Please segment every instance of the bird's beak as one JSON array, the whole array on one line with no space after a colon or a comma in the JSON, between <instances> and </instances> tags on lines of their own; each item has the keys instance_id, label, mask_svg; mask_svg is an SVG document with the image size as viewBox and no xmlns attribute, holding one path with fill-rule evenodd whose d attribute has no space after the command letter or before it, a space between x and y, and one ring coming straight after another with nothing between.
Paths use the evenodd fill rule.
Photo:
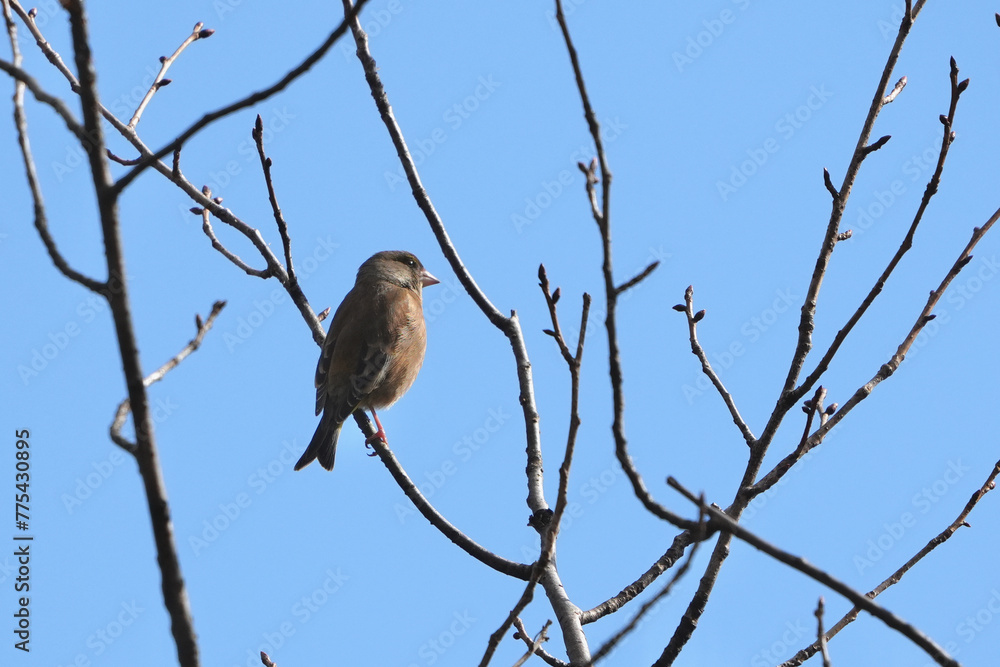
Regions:
<instances>
[{"instance_id":1,"label":"bird's beak","mask_svg":"<svg viewBox=\"0 0 1000 667\"><path fill-rule=\"evenodd\" d=\"M422 269L420 276L421 282L423 287L425 287L440 283L440 281L426 270L427 269Z\"/></svg>"}]
</instances>

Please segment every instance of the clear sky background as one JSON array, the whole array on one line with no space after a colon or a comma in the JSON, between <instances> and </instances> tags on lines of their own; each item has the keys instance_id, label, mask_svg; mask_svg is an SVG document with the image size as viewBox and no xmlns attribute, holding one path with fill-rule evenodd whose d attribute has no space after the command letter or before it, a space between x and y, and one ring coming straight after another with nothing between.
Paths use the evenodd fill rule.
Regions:
<instances>
[{"instance_id":1,"label":"clear sky background","mask_svg":"<svg viewBox=\"0 0 1000 667\"><path fill-rule=\"evenodd\" d=\"M897 28L902 2L766 3L751 0L626 4L587 0L568 3L569 19L614 172L613 218L616 277L623 281L657 258L661 267L622 302L619 317L631 452L656 499L688 517L693 508L662 482L669 474L723 506L730 503L747 458L746 446L690 351L684 318L670 309L693 283L702 342L754 432L760 434L788 368L801 305L831 208L822 169L840 185ZM248 277L212 249L183 193L151 170L130 187L120 203L135 326L146 373L178 352L217 298L229 302L201 349L150 391L166 487L204 666L251 666L262 647L283 667L314 665L467 665L475 663L524 586L473 561L418 516L351 423L343 431L335 472L290 470L315 428L313 375L319 348L278 283ZM459 287L412 198L348 40L281 95L209 127L185 146L181 169L280 248L250 135L255 114L263 117L276 185L305 291L316 311L338 306L362 260L382 249L411 249L442 282L424 293L430 339L424 369L410 393L382 417L392 448L438 509L471 537L504 557L530 563L539 547L527 520L523 426L510 347ZM518 311L534 369L549 501L553 505L568 420L568 373L552 340L536 274L540 262L562 291L563 325L574 332L582 291L602 301L599 241L576 164L594 154L564 46L548 2L437 3L373 0L363 15L383 81L429 192L467 266L498 308ZM32 652L14 651L8 630L0 653L9 665L176 665L142 487L134 461L111 443L106 432L125 390L111 321L104 303L55 271L36 233L10 115L12 83L5 77L0 127L3 445L8 519L0 534L13 537L14 430L32 431ZM985 238L906 360L784 483L749 509L745 525L863 591L874 587L953 520L1000 456L995 424L1000 239ZM855 238L838 246L820 295L815 343L823 351L872 285L904 235L932 169L949 100L948 60L953 55L971 84L961 101L946 173L910 251L823 381L831 401L842 403L887 361L972 233L998 206L1000 39L992 3L929 1L895 69L910 81L873 130L893 140L866 160L843 220ZM185 51L138 125L146 144L159 147L204 113L273 82L317 45L341 18L340 4L181 0L169 3L89 3L101 98L126 119L159 67L199 20L217 33ZM569 597L586 609L617 593L660 557L677 530L643 513L614 457L603 313L595 307L584 358L581 427L558 563ZM826 596L828 626L851 606L842 597L738 542L679 666L774 665L811 641L817 597ZM1000 494L986 496L964 528L877 601L924 630L966 665L993 665L1000 648ZM56 116L29 97L27 113L53 234L74 267L102 280L104 261L89 173L81 152ZM867 615L831 642L834 664L924 666L926 654ZM606 664L649 665L667 644L708 560L707 544L687 577ZM47 89L80 105L21 28L25 65ZM54 0L43 1L37 18L50 42L71 62L67 19ZM0 559L0 607L9 627L14 605L12 547ZM804 417L796 409L772 447L765 470L795 446ZM586 628L594 648L631 618L632 608ZM216 223L221 240L254 266L261 266L249 243ZM540 590L524 618L533 633L552 613ZM507 638L492 664L511 665L523 647ZM742 182L732 174L756 154L759 163ZM564 658L557 629L548 649ZM132 154L111 130L112 150Z\"/></svg>"}]
</instances>

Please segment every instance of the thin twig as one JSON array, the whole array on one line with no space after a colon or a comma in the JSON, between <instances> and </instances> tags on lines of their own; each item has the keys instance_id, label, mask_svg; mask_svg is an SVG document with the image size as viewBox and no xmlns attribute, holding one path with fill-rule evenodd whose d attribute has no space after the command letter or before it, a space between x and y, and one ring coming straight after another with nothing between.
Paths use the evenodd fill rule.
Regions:
<instances>
[{"instance_id":1,"label":"thin twig","mask_svg":"<svg viewBox=\"0 0 1000 667\"><path fill-rule=\"evenodd\" d=\"M484 564L501 573L522 580L528 580L532 571L532 566L511 561L492 553L464 534L434 509L409 477L387 445L379 439L373 439L372 446L397 483L416 508L432 525L464 551ZM355 411L354 417L366 435L373 436L376 431L372 424L361 411Z\"/></svg>"},{"instance_id":2,"label":"thin twig","mask_svg":"<svg viewBox=\"0 0 1000 667\"><path fill-rule=\"evenodd\" d=\"M526 586L517 602L498 629L491 634L488 640L486 649L483 656L478 664L478 667L487 667L500 643L510 627L533 598L534 590L543 571L544 565L541 558L533 566Z\"/></svg>"},{"instance_id":3,"label":"thin twig","mask_svg":"<svg viewBox=\"0 0 1000 667\"><path fill-rule=\"evenodd\" d=\"M686 530L678 534L673 540L666 552L638 578L613 597L582 613L581 618L581 624L589 624L621 609L630 601L639 595L663 573L674 566L683 556L685 550L696 541L694 531Z\"/></svg>"},{"instance_id":4,"label":"thin twig","mask_svg":"<svg viewBox=\"0 0 1000 667\"><path fill-rule=\"evenodd\" d=\"M344 0L343 4L357 47L357 54L377 108L399 158L416 203L423 213L445 257L468 294L488 319L508 338L516 362L521 406L525 421L527 464L528 505L533 514L545 513L549 510L544 494L539 416L535 399L531 367L524 338L516 312L506 317L496 308L477 284L463 263L421 181L415 164L392 110L378 71L378 67L369 49L367 35L362 28L356 14L357 6L350 0Z\"/></svg>"},{"instance_id":5,"label":"thin twig","mask_svg":"<svg viewBox=\"0 0 1000 667\"><path fill-rule=\"evenodd\" d=\"M643 604L631 620L601 646L593 655L590 665L593 665L609 655L614 648L630 633L635 630L641 620L659 601L668 596L678 582L688 571L701 543L707 534L704 522L704 513L699 518L698 535L694 544L683 564L676 570L671 578L653 598Z\"/></svg>"},{"instance_id":6,"label":"thin twig","mask_svg":"<svg viewBox=\"0 0 1000 667\"><path fill-rule=\"evenodd\" d=\"M273 185L271 172L272 160L266 156L264 149L263 134L263 122L261 117L258 113L252 135L255 142L265 178L269 200L283 246L286 263L285 267L288 277L288 284L296 284L297 280L294 270L292 259L290 238L287 225L277 201Z\"/></svg>"},{"instance_id":7,"label":"thin twig","mask_svg":"<svg viewBox=\"0 0 1000 667\"><path fill-rule=\"evenodd\" d=\"M551 620L548 620L533 640L528 640L528 648L525 654L517 661L511 667L522 667L538 650L543 642L548 641L547 631L551 624ZM519 632L523 634L523 624L520 624ZM515 619L515 624L519 623L520 619Z\"/></svg>"},{"instance_id":8,"label":"thin twig","mask_svg":"<svg viewBox=\"0 0 1000 667\"><path fill-rule=\"evenodd\" d=\"M556 658L547 652L540 646L535 646L522 621L519 617L514 620L514 625L518 632L518 636L527 646L533 648L532 652L540 658L551 667L570 667L569 664L562 661ZM547 621L543 629L549 627L550 621Z\"/></svg>"},{"instance_id":9,"label":"thin twig","mask_svg":"<svg viewBox=\"0 0 1000 667\"><path fill-rule=\"evenodd\" d=\"M817 633L819 646L823 661L823 667L832 667L826 639L824 632L823 620L824 610L824 599L820 595L815 613L817 620Z\"/></svg>"},{"instance_id":10,"label":"thin twig","mask_svg":"<svg viewBox=\"0 0 1000 667\"><path fill-rule=\"evenodd\" d=\"M79 75L79 88L84 128L89 141L82 142L89 163L102 231L108 276L107 298L114 323L136 435L135 456L144 487L161 575L161 589L181 667L196 667L200 664L196 635L176 546L165 486L159 462L148 395L145 389L132 317L118 213L117 194L114 188L107 159L102 124L102 107L98 98L96 77L89 38L87 20L81 0L64 0L63 6L69 13L75 64Z\"/></svg>"},{"instance_id":11,"label":"thin twig","mask_svg":"<svg viewBox=\"0 0 1000 667\"><path fill-rule=\"evenodd\" d=\"M837 241L840 225L847 202L863 161L871 151L866 149L876 120L884 104L888 84L904 42L912 26L917 12L911 12L903 17L894 43L884 68L842 184L834 198L831 215L801 311L798 340L776 410L783 407L785 412L798 401L799 397L789 399L807 356L812 346L812 336L819 291ZM765 429L766 443L772 434Z\"/></svg>"},{"instance_id":12,"label":"thin twig","mask_svg":"<svg viewBox=\"0 0 1000 667\"><path fill-rule=\"evenodd\" d=\"M215 234L211 224L211 213L206 209L201 209L202 223L203 232L208 236L211 241L212 247L238 267L249 275L265 279L274 275L272 267L262 269L255 269L244 262L241 258L230 251L219 241ZM211 195L210 190L207 194Z\"/></svg>"},{"instance_id":13,"label":"thin twig","mask_svg":"<svg viewBox=\"0 0 1000 667\"><path fill-rule=\"evenodd\" d=\"M211 328L218 315L226 304L226 301L215 301L207 319L203 321L200 316L196 316L196 336L188 342L180 352L169 360L158 369L143 379L143 385L148 388L152 384L161 380L167 373L178 365L188 356L199 348L204 337ZM130 411L129 399L125 398L118 406L115 417L109 430L112 441L131 454L135 455L137 450L136 445L120 434Z\"/></svg>"},{"instance_id":14,"label":"thin twig","mask_svg":"<svg viewBox=\"0 0 1000 667\"><path fill-rule=\"evenodd\" d=\"M211 29L203 29L203 22L197 22L194 27L191 34L187 37L170 57L160 57L161 66L149 89L137 107L128 124L129 129L134 129L137 125L144 110L156 92L170 82L164 78L167 71L188 45L197 40L210 37L215 31Z\"/></svg>"},{"instance_id":15,"label":"thin twig","mask_svg":"<svg viewBox=\"0 0 1000 667\"><path fill-rule=\"evenodd\" d=\"M24 106L24 90L29 84L21 78L15 78L15 91L13 97L14 119L26 175L33 202L35 226L54 264L60 272L68 278L99 294L103 294L107 287L106 283L94 279L72 268L59 250L49 230L46 209L31 149ZM12 50L12 67L20 71L22 59L17 37L16 26L10 14L10 6L4 0L3 9L5 22ZM58 106L49 105L58 110L61 106L66 115L79 130L81 137L83 132L60 99L51 98ZM35 88L33 92L38 99L40 88L36 82L25 74L25 78L33 82Z\"/></svg>"},{"instance_id":16,"label":"thin twig","mask_svg":"<svg viewBox=\"0 0 1000 667\"><path fill-rule=\"evenodd\" d=\"M600 132L600 127L590 102L578 56L566 22L561 0L556 0L556 18L561 30L570 60L585 117L597 155L589 166L579 165L586 177L585 187L600 234L602 247L602 273L605 290L605 323L609 348L609 372L613 396L613 418L612 429L615 442L616 456L631 484L636 497L650 513L678 527L686 529L694 528L693 524L660 504L651 495L636 467L629 452L624 423L625 404L622 369L617 332L616 310L620 293L614 282L610 218L610 198L612 177ZM601 198L599 204L595 185L601 183Z\"/></svg>"},{"instance_id":17,"label":"thin twig","mask_svg":"<svg viewBox=\"0 0 1000 667\"><path fill-rule=\"evenodd\" d=\"M959 663L952 658L946 651L918 629L874 602L866 596L799 557L782 550L745 529L715 505L707 505L673 478L669 477L667 481L669 485L710 515L718 528L744 541L772 557L828 587L851 601L909 639L923 650L939 664L948 667L959 667Z\"/></svg>"},{"instance_id":18,"label":"thin twig","mask_svg":"<svg viewBox=\"0 0 1000 667\"><path fill-rule=\"evenodd\" d=\"M637 285L651 274L659 265L661 261L657 260L652 262L641 272L631 279L615 288L616 293L620 295Z\"/></svg>"},{"instance_id":19,"label":"thin twig","mask_svg":"<svg viewBox=\"0 0 1000 667\"><path fill-rule=\"evenodd\" d=\"M558 298L551 293L544 266L540 266L538 272L539 284L547 303L554 329L552 333L567 363L571 377L570 421L563 461L559 469L560 479L555 510L550 514L534 514L531 520L534 527L542 532L542 552L533 567L531 578L518 602L498 629L491 636L479 667L486 667L504 635L533 597L533 591L537 581L545 574L553 575L555 571L554 562L556 543L562 517L568 504L569 477L580 422L579 409L579 377L591 299L589 294L584 293L579 336L575 355L571 354L561 332L556 305ZM579 614L575 613L573 625L579 625ZM565 621L560 620L561 627Z\"/></svg>"},{"instance_id":20,"label":"thin twig","mask_svg":"<svg viewBox=\"0 0 1000 667\"><path fill-rule=\"evenodd\" d=\"M693 312L693 286L688 286L685 292L685 301L684 312L686 316L689 330L689 338L693 354L697 357L701 364L703 372L707 376L722 398L728 409L733 421L739 430L748 447L753 448L756 443L756 439L749 427L740 413L731 394L725 387L718 375L713 368L703 348L700 344L697 337L697 324L704 316L705 311Z\"/></svg>"},{"instance_id":21,"label":"thin twig","mask_svg":"<svg viewBox=\"0 0 1000 667\"><path fill-rule=\"evenodd\" d=\"M950 525L931 540L902 566L894 572L871 591L866 594L868 598L873 599L892 586L899 582L910 569L938 547L949 539L962 527L968 527L967 518L982 498L996 487L996 480L1000 472L1000 461L997 461L983 485L975 491L960 513ZM824 635L824 640L829 641L848 625L856 620L862 608L855 606L846 614L828 631ZM785 662L779 667L798 667L820 650L820 642L816 641Z\"/></svg>"},{"instance_id":22,"label":"thin twig","mask_svg":"<svg viewBox=\"0 0 1000 667\"><path fill-rule=\"evenodd\" d=\"M217 218L235 229L250 241L265 260L266 267L263 271L249 270L248 274L263 278L275 277L287 291L303 319L310 328L315 342L321 346L326 334L297 281L291 284L283 266L259 231L242 220L227 208L221 206L221 198L212 199L182 175L179 168L180 147L174 150L173 165L169 166L158 159L152 162L153 168L177 186L198 205L191 212L200 216L203 210L208 210ZM11 6L28 26L38 45L48 60L53 63L66 78L74 92L80 93L80 85L73 73L66 67L59 55L46 40L28 13L14 0L10 0ZM99 105L100 114L131 144L136 148L142 159L152 159L154 154L137 135L134 129L130 128L103 105ZM222 246L216 238L213 246L222 253ZM235 255L223 253L231 261ZM245 265L237 264L240 268L246 270Z\"/></svg>"},{"instance_id":23,"label":"thin twig","mask_svg":"<svg viewBox=\"0 0 1000 667\"><path fill-rule=\"evenodd\" d=\"M955 134L952 129L960 95L968 85L968 80L959 83L957 65L952 57L950 76L951 94L948 114L944 118L942 139L935 170L927 184L917 210L909 228L895 253L865 298L843 327L839 330L830 346L815 369L793 393L796 401L814 385L828 368L842 344L858 322L882 291L890 276L905 254L912 246L916 231L931 200L938 190L949 149L955 138Z\"/></svg>"},{"instance_id":24,"label":"thin twig","mask_svg":"<svg viewBox=\"0 0 1000 667\"><path fill-rule=\"evenodd\" d=\"M867 144L894 68L906 38L920 7L913 11L908 11L901 21L897 36L890 51L841 188L827 187L833 195L832 210L802 308L796 345L784 384L771 415L752 450L734 501L726 511L737 522L752 499L745 494L756 480L768 449L784 418L801 397L794 388L806 358L811 348L818 294L834 248L841 238L839 228L849 196L864 157L859 149ZM668 644L654 665L660 667L671 666L694 632L710 598L722 566L730 553L731 535L721 535L697 588Z\"/></svg>"},{"instance_id":25,"label":"thin twig","mask_svg":"<svg viewBox=\"0 0 1000 667\"><path fill-rule=\"evenodd\" d=\"M321 59L346 31L349 21L356 17L361 8L366 4L367 0L360 0L353 10L328 36L325 41L297 66L272 85L212 112L207 113L160 149L147 156L115 183L115 191L120 192L148 167L167 155L182 147L185 142L205 127L217 120L262 101L281 91L306 72Z\"/></svg>"}]
</instances>

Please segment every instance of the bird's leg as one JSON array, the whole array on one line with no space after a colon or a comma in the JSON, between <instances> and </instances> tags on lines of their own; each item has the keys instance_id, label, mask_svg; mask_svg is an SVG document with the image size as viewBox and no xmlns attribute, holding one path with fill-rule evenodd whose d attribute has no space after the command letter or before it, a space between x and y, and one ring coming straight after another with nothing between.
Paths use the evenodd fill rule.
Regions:
<instances>
[{"instance_id":1,"label":"bird's leg","mask_svg":"<svg viewBox=\"0 0 1000 667\"><path fill-rule=\"evenodd\" d=\"M383 427L374 408L371 408L372 415L378 429L376 434L366 439L365 443L367 447L370 447L373 442L380 440L384 444L388 444L385 432ZM369 456L375 456L374 451Z\"/></svg>"}]
</instances>

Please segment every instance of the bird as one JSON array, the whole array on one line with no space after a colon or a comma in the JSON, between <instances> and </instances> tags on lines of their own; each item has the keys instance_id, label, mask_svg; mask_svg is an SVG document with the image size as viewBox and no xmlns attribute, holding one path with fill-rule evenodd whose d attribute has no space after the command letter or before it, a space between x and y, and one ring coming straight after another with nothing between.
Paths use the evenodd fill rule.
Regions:
<instances>
[{"instance_id":1,"label":"bird","mask_svg":"<svg viewBox=\"0 0 1000 667\"><path fill-rule=\"evenodd\" d=\"M333 470L338 438L344 422L357 410L369 409L379 430L366 444L378 439L387 440L376 410L390 407L411 387L422 365L426 347L426 328L422 305L422 288L441 282L427 271L414 254L406 251L382 251L373 255L359 267L354 285L337 309L323 344L315 375L316 399L316 415L323 415L308 446L293 469L300 470L316 459L325 470Z\"/></svg>"}]
</instances>

